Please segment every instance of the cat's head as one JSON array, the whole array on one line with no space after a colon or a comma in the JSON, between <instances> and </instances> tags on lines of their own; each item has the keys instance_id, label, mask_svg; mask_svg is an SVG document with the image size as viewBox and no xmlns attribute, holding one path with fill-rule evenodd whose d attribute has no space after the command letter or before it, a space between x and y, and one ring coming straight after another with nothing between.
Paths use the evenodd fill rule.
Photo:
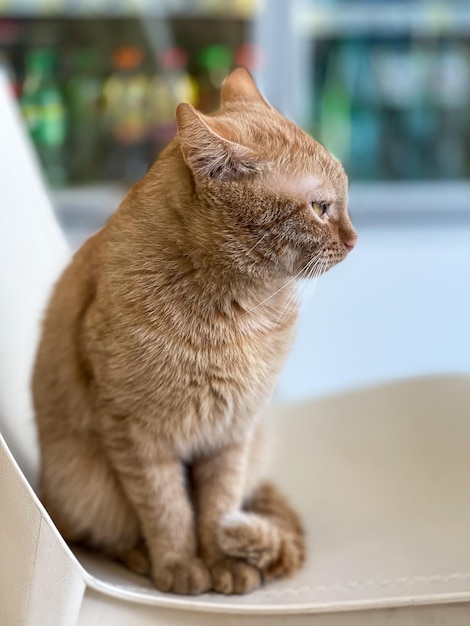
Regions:
<instances>
[{"instance_id":1,"label":"cat's head","mask_svg":"<svg viewBox=\"0 0 470 626\"><path fill-rule=\"evenodd\" d=\"M177 111L178 136L184 160L191 171L197 196L204 205L209 223L217 223L218 238L214 244L220 246L226 258L239 270L262 275L268 273L286 277L295 276L305 268L302 275L320 274L342 260L354 246L357 238L348 214L347 203L348 181L342 165L321 145L267 103L246 70L237 69L226 79L221 92L221 107L214 115L204 115L187 104L180 104Z\"/></svg>"}]
</instances>

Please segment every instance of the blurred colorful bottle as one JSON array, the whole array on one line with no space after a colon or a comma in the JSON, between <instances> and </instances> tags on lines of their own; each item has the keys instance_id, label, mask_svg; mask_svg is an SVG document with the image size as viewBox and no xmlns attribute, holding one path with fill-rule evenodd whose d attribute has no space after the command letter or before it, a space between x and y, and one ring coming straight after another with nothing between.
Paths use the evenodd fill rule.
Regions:
<instances>
[{"instance_id":1,"label":"blurred colorful bottle","mask_svg":"<svg viewBox=\"0 0 470 626\"><path fill-rule=\"evenodd\" d=\"M100 144L101 133L100 118L100 103L102 87L102 81L98 73L98 59L95 51L91 48L86 48L77 51L74 58L72 75L65 85L65 94L69 120L70 174L73 179L77 181L89 180L100 176L101 159Z\"/></svg>"},{"instance_id":2,"label":"blurred colorful bottle","mask_svg":"<svg viewBox=\"0 0 470 626\"><path fill-rule=\"evenodd\" d=\"M414 179L429 179L434 176L435 168L435 156L436 140L438 133L437 123L438 119L436 102L433 97L432 88L433 77L435 70L435 52L433 46L424 45L419 42L412 42L410 46L409 55L415 88L410 92L410 103L404 117L404 127L406 134L406 140L405 151L408 158L405 157L402 177Z\"/></svg>"},{"instance_id":3,"label":"blurred colorful bottle","mask_svg":"<svg viewBox=\"0 0 470 626\"><path fill-rule=\"evenodd\" d=\"M116 50L112 57L114 72L106 81L103 87L104 111L104 120L110 143L110 152L107 165L108 174L111 178L120 179L131 182L141 177L145 172L148 166L147 154L148 130L147 99L149 80L142 70L143 56L143 51L135 46L125 46Z\"/></svg>"},{"instance_id":4,"label":"blurred colorful bottle","mask_svg":"<svg viewBox=\"0 0 470 626\"><path fill-rule=\"evenodd\" d=\"M53 50L36 50L28 53L25 62L25 79L20 100L22 111L30 133L38 152L48 182L53 186L60 186L66 182L66 171L64 157L64 147L66 136L66 118L62 95L54 75L57 58Z\"/></svg>"},{"instance_id":5,"label":"blurred colorful bottle","mask_svg":"<svg viewBox=\"0 0 470 626\"><path fill-rule=\"evenodd\" d=\"M372 69L372 60L374 53L374 48L368 40L357 39L342 47L342 59L343 75L349 92L351 96L351 133L348 170L352 178L372 180L380 176L380 145L381 121L377 103L377 88Z\"/></svg>"},{"instance_id":6,"label":"blurred colorful bottle","mask_svg":"<svg viewBox=\"0 0 470 626\"><path fill-rule=\"evenodd\" d=\"M6 73L7 80L11 88L13 95L18 98L21 91L21 83L13 65L13 60L14 56L13 50L18 41L22 39L24 32L24 21L19 19L0 17L0 49L0 70ZM9 13L14 15L13 3L5 2L0 1L0 13L4 15Z\"/></svg>"},{"instance_id":7,"label":"blurred colorful bottle","mask_svg":"<svg viewBox=\"0 0 470 626\"><path fill-rule=\"evenodd\" d=\"M244 67L252 73L265 65L266 61L266 55L262 48L253 42L245 42L238 47L235 52L235 65L238 66Z\"/></svg>"},{"instance_id":8,"label":"blurred colorful bottle","mask_svg":"<svg viewBox=\"0 0 470 626\"><path fill-rule=\"evenodd\" d=\"M468 126L470 103L470 51L461 42L443 42L436 60L433 76L433 86L434 98L439 111L438 135L435 142L436 146L436 160L437 176L444 178L464 178L469 176L469 169L466 164L468 142L469 138L463 130Z\"/></svg>"},{"instance_id":9,"label":"blurred colorful bottle","mask_svg":"<svg viewBox=\"0 0 470 626\"><path fill-rule=\"evenodd\" d=\"M151 140L151 149L150 160L154 159L157 155L169 142L173 137L176 131L175 112L178 103L185 102L196 105L198 97L198 90L196 81L187 71L187 53L183 48L172 47L164 50L158 56L157 61L160 69L150 82L148 99L149 133Z\"/></svg>"},{"instance_id":10,"label":"blurred colorful bottle","mask_svg":"<svg viewBox=\"0 0 470 626\"><path fill-rule=\"evenodd\" d=\"M7 81L11 90L11 93L16 97L18 97L20 92L20 85L15 74L11 65L7 57L4 53L0 51L0 72L3 72L6 76Z\"/></svg>"},{"instance_id":11,"label":"blurred colorful bottle","mask_svg":"<svg viewBox=\"0 0 470 626\"><path fill-rule=\"evenodd\" d=\"M219 91L224 79L232 67L234 59L234 55L232 51L228 46L220 44L215 44L203 48L199 57L199 61L202 71L199 82L200 95L199 96L199 107L206 111L214 110L219 105Z\"/></svg>"},{"instance_id":12,"label":"blurred colorful bottle","mask_svg":"<svg viewBox=\"0 0 470 626\"><path fill-rule=\"evenodd\" d=\"M324 85L319 102L319 125L320 141L341 161L347 163L350 155L351 127L351 112L352 106L351 95L343 78L341 67L341 50L337 48L330 53L328 61Z\"/></svg>"}]
</instances>

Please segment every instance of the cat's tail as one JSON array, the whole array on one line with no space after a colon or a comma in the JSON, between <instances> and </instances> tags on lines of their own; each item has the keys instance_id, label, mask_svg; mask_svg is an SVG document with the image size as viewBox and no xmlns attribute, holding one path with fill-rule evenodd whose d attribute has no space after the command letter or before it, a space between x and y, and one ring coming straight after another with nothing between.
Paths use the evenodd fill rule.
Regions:
<instances>
[{"instance_id":1,"label":"cat's tail","mask_svg":"<svg viewBox=\"0 0 470 626\"><path fill-rule=\"evenodd\" d=\"M298 514L294 511L284 495L272 483L263 483L256 490L245 507L244 511L230 513L223 518L218 533L218 540L221 548L227 555L242 558L261 570L266 579L292 576L304 563L306 551L304 533Z\"/></svg>"}]
</instances>

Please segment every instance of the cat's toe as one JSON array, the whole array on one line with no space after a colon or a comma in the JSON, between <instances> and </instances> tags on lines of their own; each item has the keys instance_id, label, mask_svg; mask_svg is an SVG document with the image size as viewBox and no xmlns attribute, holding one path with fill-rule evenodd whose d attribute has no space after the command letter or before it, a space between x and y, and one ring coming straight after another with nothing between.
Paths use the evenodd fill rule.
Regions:
<instances>
[{"instance_id":1,"label":"cat's toe","mask_svg":"<svg viewBox=\"0 0 470 626\"><path fill-rule=\"evenodd\" d=\"M212 581L209 571L204 563L199 559L189 559L191 560L178 562L168 566L154 568L153 577L156 587L160 590L166 592L170 592L182 595L197 595L209 591L212 587Z\"/></svg>"},{"instance_id":2,"label":"cat's toe","mask_svg":"<svg viewBox=\"0 0 470 626\"><path fill-rule=\"evenodd\" d=\"M262 577L259 570L243 560L235 558L223 558L211 567L213 587L214 591L224 594L242 594L251 592L261 586L262 582Z\"/></svg>"}]
</instances>

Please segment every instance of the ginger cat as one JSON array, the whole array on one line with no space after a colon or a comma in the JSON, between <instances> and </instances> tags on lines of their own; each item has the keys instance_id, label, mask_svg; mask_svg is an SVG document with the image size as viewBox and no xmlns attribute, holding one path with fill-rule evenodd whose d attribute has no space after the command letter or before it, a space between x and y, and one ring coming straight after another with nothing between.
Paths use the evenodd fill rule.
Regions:
<instances>
[{"instance_id":1,"label":"ginger cat","mask_svg":"<svg viewBox=\"0 0 470 626\"><path fill-rule=\"evenodd\" d=\"M33 389L41 453L40 496L64 537L102 551L143 573L148 571L159 590L192 595L211 590L225 594L250 592L268 578L293 575L306 557L299 517L273 485L260 482L259 464L262 429L260 413L272 394L276 378L291 344L297 312L294 278L320 274L345 258L357 240L347 212L347 178L340 163L319 144L270 106L262 97L248 73L239 68L229 75L221 91L221 109L209 117L182 103L177 110L178 134L140 182L134 185L106 226L83 245L59 280L47 310L33 378Z\"/></svg>"}]
</instances>

